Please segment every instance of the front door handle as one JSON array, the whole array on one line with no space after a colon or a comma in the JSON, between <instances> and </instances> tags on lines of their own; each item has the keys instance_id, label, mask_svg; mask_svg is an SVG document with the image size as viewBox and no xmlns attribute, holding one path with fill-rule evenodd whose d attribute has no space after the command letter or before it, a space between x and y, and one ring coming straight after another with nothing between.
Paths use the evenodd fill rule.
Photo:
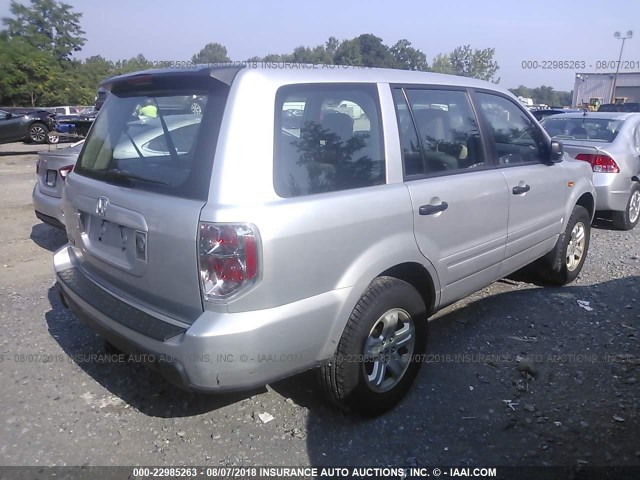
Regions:
<instances>
[{"instance_id":1,"label":"front door handle","mask_svg":"<svg viewBox=\"0 0 640 480\"><path fill-rule=\"evenodd\" d=\"M530 187L528 184L523 186L519 185L513 187L512 191L514 195L518 195L526 193L530 191Z\"/></svg>"},{"instance_id":2,"label":"front door handle","mask_svg":"<svg viewBox=\"0 0 640 480\"><path fill-rule=\"evenodd\" d=\"M444 201L437 205L430 204L419 206L419 215L431 215L437 213L442 212L448 208L448 203Z\"/></svg>"}]
</instances>

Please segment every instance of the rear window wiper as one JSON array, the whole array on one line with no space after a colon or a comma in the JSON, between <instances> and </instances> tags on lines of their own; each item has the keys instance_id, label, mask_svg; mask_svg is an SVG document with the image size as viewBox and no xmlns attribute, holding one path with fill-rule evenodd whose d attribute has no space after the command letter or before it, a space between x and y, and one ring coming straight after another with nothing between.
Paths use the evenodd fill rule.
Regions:
<instances>
[{"instance_id":1,"label":"rear window wiper","mask_svg":"<svg viewBox=\"0 0 640 480\"><path fill-rule=\"evenodd\" d=\"M170 183L141 176L139 176L133 173L115 168L114 168L100 172L108 178L118 180L134 180L167 186L170 186Z\"/></svg>"}]
</instances>

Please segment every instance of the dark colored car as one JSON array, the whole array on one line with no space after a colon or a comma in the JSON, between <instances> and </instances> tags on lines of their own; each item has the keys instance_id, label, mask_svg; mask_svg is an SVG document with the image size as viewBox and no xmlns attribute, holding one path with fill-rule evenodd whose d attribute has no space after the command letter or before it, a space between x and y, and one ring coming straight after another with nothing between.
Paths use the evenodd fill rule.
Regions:
<instances>
[{"instance_id":1,"label":"dark colored car","mask_svg":"<svg viewBox=\"0 0 640 480\"><path fill-rule=\"evenodd\" d=\"M598 107L598 112L640 112L640 103L625 103L621 104L603 104Z\"/></svg>"},{"instance_id":2,"label":"dark colored car","mask_svg":"<svg viewBox=\"0 0 640 480\"><path fill-rule=\"evenodd\" d=\"M56 129L55 115L48 111L40 109L39 110L11 107L7 109L0 109L0 143L9 143L19 141L24 141L36 143L46 143L50 133Z\"/></svg>"},{"instance_id":3,"label":"dark colored car","mask_svg":"<svg viewBox=\"0 0 640 480\"><path fill-rule=\"evenodd\" d=\"M546 109L532 110L531 112L535 118L539 121L549 116L558 114L571 113L577 113L582 110L574 109L550 108Z\"/></svg>"}]
</instances>

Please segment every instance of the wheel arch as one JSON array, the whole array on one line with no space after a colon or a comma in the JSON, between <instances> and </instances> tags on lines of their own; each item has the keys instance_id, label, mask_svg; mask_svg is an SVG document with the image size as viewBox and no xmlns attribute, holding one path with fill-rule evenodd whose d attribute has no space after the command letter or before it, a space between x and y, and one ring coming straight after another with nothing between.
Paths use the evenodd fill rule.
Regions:
<instances>
[{"instance_id":1,"label":"wheel arch","mask_svg":"<svg viewBox=\"0 0 640 480\"><path fill-rule=\"evenodd\" d=\"M585 192L580 196L576 202L576 205L579 205L585 208L588 212L590 216L591 220L593 220L595 213L595 199L593 195L589 192Z\"/></svg>"},{"instance_id":2,"label":"wheel arch","mask_svg":"<svg viewBox=\"0 0 640 480\"><path fill-rule=\"evenodd\" d=\"M393 277L406 282L414 287L422 297L428 312L431 314L435 311L436 297L435 285L432 276L423 265L415 262L408 262L396 265L380 273L377 277L384 276Z\"/></svg>"}]
</instances>

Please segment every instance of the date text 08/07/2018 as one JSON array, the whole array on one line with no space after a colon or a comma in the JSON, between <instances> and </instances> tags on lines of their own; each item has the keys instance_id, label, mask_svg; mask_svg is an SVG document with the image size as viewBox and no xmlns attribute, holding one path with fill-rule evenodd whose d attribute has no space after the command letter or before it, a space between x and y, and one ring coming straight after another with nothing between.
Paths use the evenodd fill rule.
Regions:
<instances>
[{"instance_id":1,"label":"date text 08/07/2018","mask_svg":"<svg viewBox=\"0 0 640 480\"><path fill-rule=\"evenodd\" d=\"M635 70L640 68L640 60L598 60L593 62L589 62L582 60L522 60L521 65L522 69L550 69L573 70L583 70L587 69L604 70Z\"/></svg>"}]
</instances>

